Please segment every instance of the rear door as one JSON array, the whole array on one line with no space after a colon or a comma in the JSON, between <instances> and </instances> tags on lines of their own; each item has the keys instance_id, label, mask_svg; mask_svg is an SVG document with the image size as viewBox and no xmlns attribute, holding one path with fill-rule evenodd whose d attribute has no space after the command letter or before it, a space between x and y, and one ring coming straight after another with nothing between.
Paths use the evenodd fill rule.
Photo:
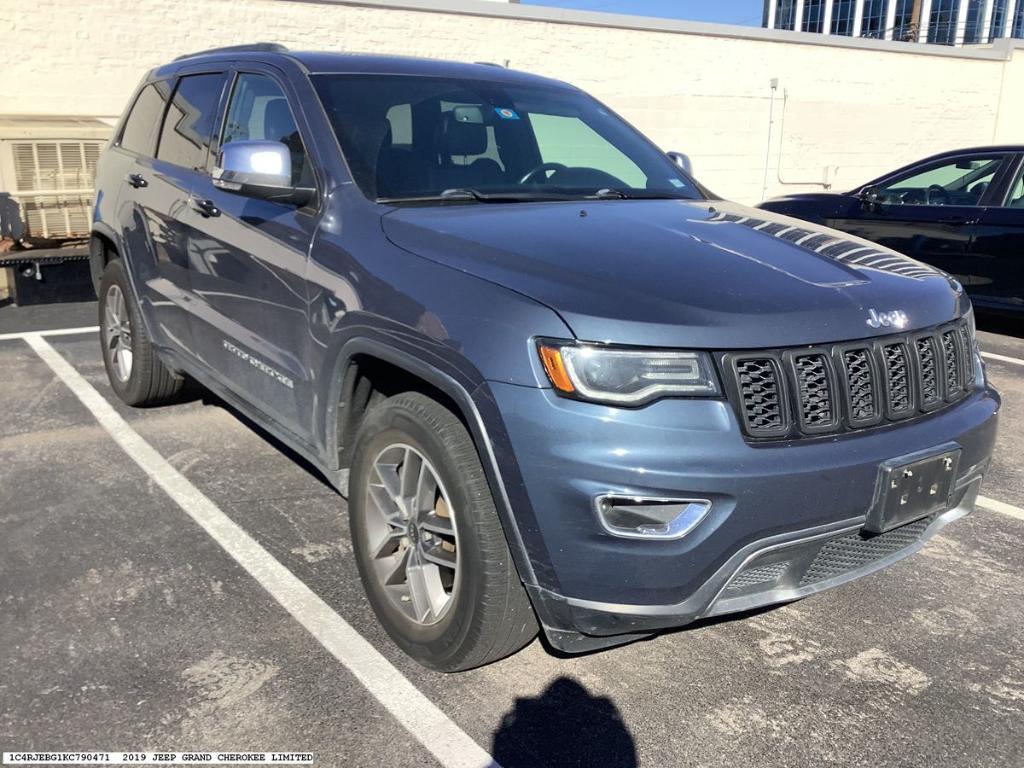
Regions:
<instances>
[{"instance_id":1,"label":"rear door","mask_svg":"<svg viewBox=\"0 0 1024 768\"><path fill-rule=\"evenodd\" d=\"M901 252L955 275L964 273L969 266L969 253L975 225L994 194L994 187L1014 155L1000 152L979 152L960 155L924 164L876 185L877 202L859 207L833 223L835 227Z\"/></svg>"},{"instance_id":2,"label":"rear door","mask_svg":"<svg viewBox=\"0 0 1024 768\"><path fill-rule=\"evenodd\" d=\"M309 426L300 418L312 401L311 379L307 364L309 343L306 278L307 255L317 222L317 199L305 207L248 197L213 186L211 173L203 173L192 187L192 207L188 215L192 231L190 269L196 304L192 317L192 329L198 352L212 374L254 406L304 440L309 438ZM255 64L234 74L218 147L238 140L270 140L284 142L291 150L295 186L316 187L313 164L300 131L294 96L273 68Z\"/></svg>"},{"instance_id":3,"label":"rear door","mask_svg":"<svg viewBox=\"0 0 1024 768\"><path fill-rule=\"evenodd\" d=\"M146 85L139 93L106 163L116 164L120 176L117 194L117 218L127 263L153 338L161 346L188 346L188 325L185 313L185 296L188 290L187 265L173 221L183 206L185 195L175 174L154 159L165 111L174 85L174 80L163 80Z\"/></svg>"},{"instance_id":4,"label":"rear door","mask_svg":"<svg viewBox=\"0 0 1024 768\"><path fill-rule=\"evenodd\" d=\"M191 302L188 247L189 236L186 218L190 189L197 171L204 168L225 79L224 72L186 72L175 79L156 82L142 88L118 142L119 150L132 156L126 167L118 202L118 217L133 276L150 325L149 331L159 345L187 353L192 351L189 315Z\"/></svg>"},{"instance_id":5,"label":"rear door","mask_svg":"<svg viewBox=\"0 0 1024 768\"><path fill-rule=\"evenodd\" d=\"M998 204L987 207L975 228L975 235L971 244L968 267L960 278L973 300L980 306L995 309L1024 311L1024 156L1017 156L1006 177L1007 181L1000 189Z\"/></svg>"}]
</instances>

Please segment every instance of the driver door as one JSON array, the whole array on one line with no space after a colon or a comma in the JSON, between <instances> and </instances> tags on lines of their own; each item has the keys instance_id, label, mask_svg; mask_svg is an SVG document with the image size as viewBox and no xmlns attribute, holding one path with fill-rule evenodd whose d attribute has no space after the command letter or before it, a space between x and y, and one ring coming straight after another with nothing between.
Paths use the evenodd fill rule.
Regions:
<instances>
[{"instance_id":1,"label":"driver door","mask_svg":"<svg viewBox=\"0 0 1024 768\"><path fill-rule=\"evenodd\" d=\"M970 247L978 221L1011 154L984 152L962 154L925 164L876 186L877 201L864 203L854 217L834 222L835 227L893 249L955 275L963 275L969 272Z\"/></svg>"}]
</instances>

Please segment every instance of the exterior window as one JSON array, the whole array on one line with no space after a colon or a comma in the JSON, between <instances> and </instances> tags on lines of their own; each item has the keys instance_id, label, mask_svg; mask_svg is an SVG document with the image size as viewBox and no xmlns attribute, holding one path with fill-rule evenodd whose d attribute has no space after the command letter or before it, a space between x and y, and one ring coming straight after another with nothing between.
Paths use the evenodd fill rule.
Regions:
<instances>
[{"instance_id":1,"label":"exterior window","mask_svg":"<svg viewBox=\"0 0 1024 768\"><path fill-rule=\"evenodd\" d=\"M914 22L913 8L915 0L894 0L896 3L892 40L912 42L916 41L917 33L917 26Z\"/></svg>"},{"instance_id":2,"label":"exterior window","mask_svg":"<svg viewBox=\"0 0 1024 768\"><path fill-rule=\"evenodd\" d=\"M818 33L823 32L824 6L825 0L806 0L802 25L802 31Z\"/></svg>"},{"instance_id":3,"label":"exterior window","mask_svg":"<svg viewBox=\"0 0 1024 768\"><path fill-rule=\"evenodd\" d=\"M1019 39L1024 37L1024 0L1018 0L1018 1L1012 24L1011 36Z\"/></svg>"},{"instance_id":4,"label":"exterior window","mask_svg":"<svg viewBox=\"0 0 1024 768\"><path fill-rule=\"evenodd\" d=\"M214 124L222 90L224 77L222 73L186 76L180 79L167 112L157 151L157 158L185 168L200 170L205 168L208 151L214 131Z\"/></svg>"},{"instance_id":5,"label":"exterior window","mask_svg":"<svg viewBox=\"0 0 1024 768\"><path fill-rule=\"evenodd\" d=\"M1024 209L1024 165L1018 172L1016 180L1011 188L1005 204L1008 207Z\"/></svg>"},{"instance_id":6,"label":"exterior window","mask_svg":"<svg viewBox=\"0 0 1024 768\"><path fill-rule=\"evenodd\" d=\"M854 24L854 20L856 5L855 0L835 0L833 8L833 15L831 27L831 34L848 36L852 36Z\"/></svg>"},{"instance_id":7,"label":"exterior window","mask_svg":"<svg viewBox=\"0 0 1024 768\"><path fill-rule=\"evenodd\" d=\"M298 129L285 94L272 78L257 74L245 73L239 75L234 86L225 124L222 147L234 141L253 140L277 141L284 144L290 149L292 168L292 185L299 187L313 187L312 173Z\"/></svg>"},{"instance_id":8,"label":"exterior window","mask_svg":"<svg viewBox=\"0 0 1024 768\"><path fill-rule=\"evenodd\" d=\"M776 6L775 29L793 30L795 26L795 0L775 0Z\"/></svg>"},{"instance_id":9,"label":"exterior window","mask_svg":"<svg viewBox=\"0 0 1024 768\"><path fill-rule=\"evenodd\" d=\"M156 145L156 140L167 99L168 86L165 81L146 86L139 94L126 121L119 144L124 149L145 156L152 156Z\"/></svg>"},{"instance_id":10,"label":"exterior window","mask_svg":"<svg viewBox=\"0 0 1024 768\"><path fill-rule=\"evenodd\" d=\"M885 39L885 23L888 4L887 0L865 0L863 8L861 36L867 38Z\"/></svg>"},{"instance_id":11,"label":"exterior window","mask_svg":"<svg viewBox=\"0 0 1024 768\"><path fill-rule=\"evenodd\" d=\"M981 42L983 34L983 22L984 4L983 0L965 0L969 3L966 18L963 42L966 44L973 44Z\"/></svg>"},{"instance_id":12,"label":"exterior window","mask_svg":"<svg viewBox=\"0 0 1024 768\"><path fill-rule=\"evenodd\" d=\"M1001 37L1007 16L1009 0L993 0L993 10L988 35L988 42L991 42Z\"/></svg>"},{"instance_id":13,"label":"exterior window","mask_svg":"<svg viewBox=\"0 0 1024 768\"><path fill-rule=\"evenodd\" d=\"M1003 155L975 156L943 161L879 187L880 202L895 205L964 206L978 206L1004 159Z\"/></svg>"},{"instance_id":14,"label":"exterior window","mask_svg":"<svg viewBox=\"0 0 1024 768\"><path fill-rule=\"evenodd\" d=\"M954 45L956 37L956 25L958 5L958 0L934 0L929 17L928 37L927 42L937 44Z\"/></svg>"}]
</instances>

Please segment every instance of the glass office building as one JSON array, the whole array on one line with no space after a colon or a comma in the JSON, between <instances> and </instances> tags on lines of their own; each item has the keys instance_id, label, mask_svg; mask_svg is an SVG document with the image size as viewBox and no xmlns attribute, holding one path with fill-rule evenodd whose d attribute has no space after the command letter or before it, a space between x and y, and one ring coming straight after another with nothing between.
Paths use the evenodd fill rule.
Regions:
<instances>
[{"instance_id":1,"label":"glass office building","mask_svg":"<svg viewBox=\"0 0 1024 768\"><path fill-rule=\"evenodd\" d=\"M765 0L764 27L775 29L856 37L928 43L951 46L987 44L997 39L1009 37L1024 38L1024 0Z\"/></svg>"}]
</instances>

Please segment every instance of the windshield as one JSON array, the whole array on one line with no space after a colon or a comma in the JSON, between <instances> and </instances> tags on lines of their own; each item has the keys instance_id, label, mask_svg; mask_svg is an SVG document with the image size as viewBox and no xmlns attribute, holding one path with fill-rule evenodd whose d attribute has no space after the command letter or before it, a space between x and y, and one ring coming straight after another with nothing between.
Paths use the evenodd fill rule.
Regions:
<instances>
[{"instance_id":1,"label":"windshield","mask_svg":"<svg viewBox=\"0 0 1024 768\"><path fill-rule=\"evenodd\" d=\"M701 190L682 170L618 117L586 94L569 88L537 86L511 86L488 81L393 75L315 75L313 81L357 184L368 197L386 201L407 201L449 199L502 202L554 199L658 197L702 199Z\"/></svg>"}]
</instances>

